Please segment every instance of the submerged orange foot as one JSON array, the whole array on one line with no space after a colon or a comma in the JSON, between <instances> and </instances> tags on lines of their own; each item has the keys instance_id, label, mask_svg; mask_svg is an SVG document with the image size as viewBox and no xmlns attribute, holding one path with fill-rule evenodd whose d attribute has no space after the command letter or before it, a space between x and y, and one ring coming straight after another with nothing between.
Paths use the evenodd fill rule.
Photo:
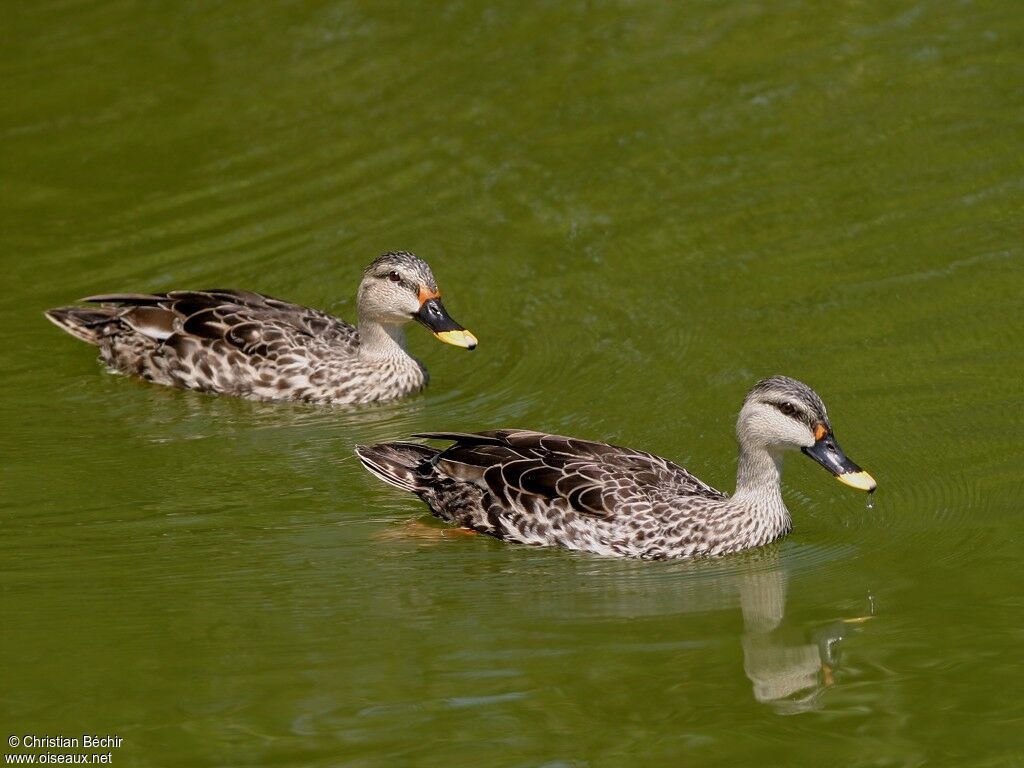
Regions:
<instances>
[{"instance_id":1,"label":"submerged orange foot","mask_svg":"<svg viewBox=\"0 0 1024 768\"><path fill-rule=\"evenodd\" d=\"M388 540L396 540L417 539L428 542L435 542L445 539L460 536L474 535L478 533L472 529L457 527L441 527L427 523L418 517L405 522L400 526L383 532L377 535L377 539Z\"/></svg>"}]
</instances>

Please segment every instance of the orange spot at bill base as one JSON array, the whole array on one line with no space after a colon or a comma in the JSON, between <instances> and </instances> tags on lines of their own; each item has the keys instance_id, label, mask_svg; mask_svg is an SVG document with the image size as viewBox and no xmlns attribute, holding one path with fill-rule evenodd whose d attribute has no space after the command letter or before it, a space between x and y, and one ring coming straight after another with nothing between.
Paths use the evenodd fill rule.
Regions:
<instances>
[{"instance_id":1,"label":"orange spot at bill base","mask_svg":"<svg viewBox=\"0 0 1024 768\"><path fill-rule=\"evenodd\" d=\"M823 662L822 665L822 671L823 685L827 687L833 686L835 682L832 668L827 664Z\"/></svg>"},{"instance_id":2,"label":"orange spot at bill base","mask_svg":"<svg viewBox=\"0 0 1024 768\"><path fill-rule=\"evenodd\" d=\"M819 422L815 429L815 439L820 440L827 435L828 431L825 425Z\"/></svg>"},{"instance_id":3,"label":"orange spot at bill base","mask_svg":"<svg viewBox=\"0 0 1024 768\"><path fill-rule=\"evenodd\" d=\"M440 292L431 290L424 285L420 285L418 295L419 301L421 305L425 302L432 299L440 298Z\"/></svg>"}]
</instances>

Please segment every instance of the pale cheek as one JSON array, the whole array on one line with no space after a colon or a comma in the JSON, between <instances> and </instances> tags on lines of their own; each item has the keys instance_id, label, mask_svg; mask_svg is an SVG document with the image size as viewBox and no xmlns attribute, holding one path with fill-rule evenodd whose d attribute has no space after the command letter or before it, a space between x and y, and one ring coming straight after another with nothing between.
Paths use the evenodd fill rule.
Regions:
<instances>
[{"instance_id":1,"label":"pale cheek","mask_svg":"<svg viewBox=\"0 0 1024 768\"><path fill-rule=\"evenodd\" d=\"M796 447L807 447L814 444L814 440L813 435L806 429L795 423L787 423L785 433L789 442Z\"/></svg>"}]
</instances>

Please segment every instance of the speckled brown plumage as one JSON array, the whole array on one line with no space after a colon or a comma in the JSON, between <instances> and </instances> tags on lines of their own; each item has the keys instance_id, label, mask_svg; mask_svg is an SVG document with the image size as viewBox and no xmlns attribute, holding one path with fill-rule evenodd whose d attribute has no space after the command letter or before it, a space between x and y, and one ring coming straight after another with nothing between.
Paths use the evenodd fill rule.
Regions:
<instances>
[{"instance_id":1,"label":"speckled brown plumage","mask_svg":"<svg viewBox=\"0 0 1024 768\"><path fill-rule=\"evenodd\" d=\"M476 433L422 433L418 437L455 441L443 451L417 443L399 442L356 448L364 467L385 482L420 496L441 519L505 540L524 544L556 546L606 555L658 559L719 555L759 546L784 536L791 528L791 518L783 503L779 487L782 449L815 444L814 431L820 423L832 430L819 397L807 386L782 376L761 381L748 395L737 425L740 453L736 493L731 497L707 485L680 466L652 454L591 441L531 431L506 429Z\"/></svg>"},{"instance_id":2,"label":"speckled brown plumage","mask_svg":"<svg viewBox=\"0 0 1024 768\"><path fill-rule=\"evenodd\" d=\"M103 306L57 308L45 313L50 320L76 337L99 347L101 359L113 370L165 385L261 400L284 400L324 403L360 403L397 398L421 390L429 380L424 366L406 351L402 325L416 316L426 293L443 315L434 278L427 264L409 252L384 254L366 268L359 292L359 328L327 313L245 290L172 291L158 294L107 294L84 299Z\"/></svg>"}]
</instances>

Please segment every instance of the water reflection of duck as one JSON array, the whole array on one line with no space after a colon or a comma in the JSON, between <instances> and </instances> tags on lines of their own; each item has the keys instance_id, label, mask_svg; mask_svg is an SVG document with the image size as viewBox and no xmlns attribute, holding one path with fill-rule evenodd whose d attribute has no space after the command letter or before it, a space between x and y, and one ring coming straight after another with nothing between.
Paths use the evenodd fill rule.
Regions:
<instances>
[{"instance_id":1,"label":"water reflection of duck","mask_svg":"<svg viewBox=\"0 0 1024 768\"><path fill-rule=\"evenodd\" d=\"M784 627L787 574L781 567L755 569L737 575L736 581L743 618L743 671L752 683L754 698L763 703L771 703L779 714L792 714L818 709L821 692L836 684L835 672L839 665L841 642L855 626L867 620L870 616L845 617L810 631Z\"/></svg>"},{"instance_id":2,"label":"water reflection of duck","mask_svg":"<svg viewBox=\"0 0 1024 768\"><path fill-rule=\"evenodd\" d=\"M47 318L68 333L100 348L101 358L110 368L165 385L261 400L278 400L348 404L394 399L420 390L427 384L427 369L407 352L403 325L417 319L445 343L473 349L477 339L448 316L429 265L409 252L392 252L378 258L366 268L358 292L358 328L328 313L243 290L172 291L164 294L113 294L92 296L82 300L105 306L56 308L46 312Z\"/></svg>"},{"instance_id":3,"label":"water reflection of duck","mask_svg":"<svg viewBox=\"0 0 1024 768\"><path fill-rule=\"evenodd\" d=\"M817 709L821 692L835 684L835 670L839 663L839 646L852 627L871 617L843 618L810 632L798 631L796 639L784 626L787 580L785 571L779 568L746 572L736 578L744 621L744 633L742 639L745 675L751 680L753 697L759 702L772 704L782 715Z\"/></svg>"},{"instance_id":4,"label":"water reflection of duck","mask_svg":"<svg viewBox=\"0 0 1024 768\"><path fill-rule=\"evenodd\" d=\"M568 648L573 648L585 626L595 633L585 655L621 652L631 659L650 659L653 653L680 678L666 677L665 684L687 698L693 690L687 664L710 669L724 654L733 664L733 653L720 654L722 648L736 640L742 650L742 670L749 681L752 698L784 715L826 707L825 691L842 683L840 653L844 643L874 612L869 598L865 611L855 616L820 619L821 609L803 602L799 615L816 614L820 618L795 620L788 616L788 587L796 572L803 573L804 593L832 604L861 602L852 596L820 597L829 590L807 568L806 552L797 547L784 558L779 542L725 558L668 562L656 565L629 560L572 556L524 557L524 552L488 560L490 591L507 615L527 615L537 628L539 647L562 664ZM441 527L419 518L415 523L403 522L377 538L389 548L398 545L451 547L465 554L465 541L450 535L465 529ZM743 617L741 632L711 616L738 609ZM616 666L587 670L588 684L601 691L603 676ZM469 654L484 670L492 668L486 653ZM462 566L453 564L457 582L468 577ZM657 627L657 632L633 631L636 626ZM475 600L470 592L459 596L468 603ZM511 647L520 648L522 643L513 639ZM482 578L474 565L473 578ZM458 556L445 561L460 563Z\"/></svg>"},{"instance_id":5,"label":"water reflection of duck","mask_svg":"<svg viewBox=\"0 0 1024 768\"><path fill-rule=\"evenodd\" d=\"M368 470L387 483L416 494L443 520L512 542L563 547L605 555L657 559L720 555L760 546L788 534L792 521L779 489L783 451L800 448L849 486L872 492L876 482L847 458L834 438L824 404L811 387L793 379L777 375L757 383L747 395L737 421L739 452L736 491L731 497L708 486L680 466L652 454L589 441L529 431L501 430L477 433L422 433L419 437L455 440L455 444L442 451L419 444L402 442L357 447L357 453Z\"/></svg>"}]
</instances>

